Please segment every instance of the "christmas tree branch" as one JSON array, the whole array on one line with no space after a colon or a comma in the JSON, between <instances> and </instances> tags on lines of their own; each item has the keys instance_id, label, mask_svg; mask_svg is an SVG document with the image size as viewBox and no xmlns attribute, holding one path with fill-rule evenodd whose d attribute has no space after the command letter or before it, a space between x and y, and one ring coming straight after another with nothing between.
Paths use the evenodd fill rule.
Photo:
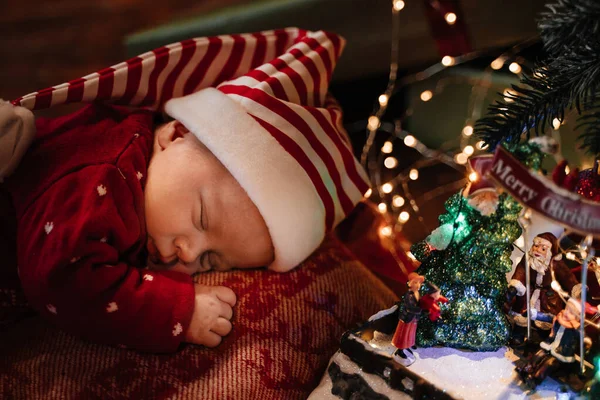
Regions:
<instances>
[{"instance_id":1,"label":"christmas tree branch","mask_svg":"<svg viewBox=\"0 0 600 400\"><path fill-rule=\"evenodd\" d=\"M591 45L594 50L598 50L598 44L597 35L600 30L600 3L596 0L558 0L557 2L547 5L548 10L540 14L541 18L538 22L538 26L545 47L548 52L554 56L558 56L575 48L581 48Z\"/></svg>"},{"instance_id":2,"label":"christmas tree branch","mask_svg":"<svg viewBox=\"0 0 600 400\"><path fill-rule=\"evenodd\" d=\"M586 129L579 137L582 148L595 156L600 155L600 110L597 106L598 94L597 88L600 81L600 43L597 38L600 33L600 5L596 1L584 0L561 0L549 6L550 10L540 22L540 28L546 36L542 36L545 46L557 55L540 64L532 75L524 75L519 86L513 86L513 91L488 108L488 116L478 121L475 132L493 149L501 142L518 143L523 133L529 138L533 129L537 136L556 118L562 121L566 110L575 107L582 116L579 120L579 126ZM587 37L576 31L571 31L569 24L576 20L579 27Z\"/></svg>"}]
</instances>

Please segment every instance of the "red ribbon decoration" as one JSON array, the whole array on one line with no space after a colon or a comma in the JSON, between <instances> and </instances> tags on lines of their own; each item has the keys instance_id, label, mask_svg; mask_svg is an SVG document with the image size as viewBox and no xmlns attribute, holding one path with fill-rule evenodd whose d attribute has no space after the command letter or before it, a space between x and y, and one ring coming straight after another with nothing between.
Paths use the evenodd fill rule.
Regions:
<instances>
[{"instance_id":1,"label":"red ribbon decoration","mask_svg":"<svg viewBox=\"0 0 600 400\"><path fill-rule=\"evenodd\" d=\"M488 175L496 184L504 189L520 203L543 216L556 222L567 228L583 235L591 234L600 238L600 204L588 200L575 193L570 192L557 186L550 180L540 174L530 170L516 159L506 150L499 146L496 151Z\"/></svg>"},{"instance_id":2,"label":"red ribbon decoration","mask_svg":"<svg viewBox=\"0 0 600 400\"><path fill-rule=\"evenodd\" d=\"M457 0L423 0L426 16L429 22L432 35L436 43L440 57L447 56L459 56L471 52L472 49L463 12ZM457 18L456 22L451 25L445 20L445 15L450 12L455 14Z\"/></svg>"}]
</instances>

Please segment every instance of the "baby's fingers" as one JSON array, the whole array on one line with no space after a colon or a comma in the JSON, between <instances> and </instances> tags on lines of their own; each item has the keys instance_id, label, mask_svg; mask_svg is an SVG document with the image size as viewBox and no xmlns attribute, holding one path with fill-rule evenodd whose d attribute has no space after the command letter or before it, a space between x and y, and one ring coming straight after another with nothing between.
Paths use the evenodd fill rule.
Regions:
<instances>
[{"instance_id":1,"label":"baby's fingers","mask_svg":"<svg viewBox=\"0 0 600 400\"><path fill-rule=\"evenodd\" d=\"M207 347L216 347L220 344L222 340L222 336L218 334L211 331L207 331L203 336L202 342L199 344L203 344Z\"/></svg>"},{"instance_id":2,"label":"baby's fingers","mask_svg":"<svg viewBox=\"0 0 600 400\"><path fill-rule=\"evenodd\" d=\"M214 292L218 299L228 304L232 307L235 306L236 302L236 296L234 292L230 289L226 287L220 286L214 288Z\"/></svg>"},{"instance_id":3,"label":"baby's fingers","mask_svg":"<svg viewBox=\"0 0 600 400\"><path fill-rule=\"evenodd\" d=\"M225 336L230 333L232 329L232 325L230 321L228 319L222 318L218 318L217 320L211 329L211 331L221 336Z\"/></svg>"}]
</instances>

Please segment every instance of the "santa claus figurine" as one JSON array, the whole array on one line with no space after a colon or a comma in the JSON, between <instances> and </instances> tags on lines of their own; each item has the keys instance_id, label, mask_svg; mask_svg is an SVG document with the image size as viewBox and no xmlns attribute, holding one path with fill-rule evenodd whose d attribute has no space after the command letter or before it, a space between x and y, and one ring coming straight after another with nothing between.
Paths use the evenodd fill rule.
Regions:
<instances>
[{"instance_id":1,"label":"santa claus figurine","mask_svg":"<svg viewBox=\"0 0 600 400\"><path fill-rule=\"evenodd\" d=\"M518 345L523 343L524 336L527 325L527 299L530 305L530 317L532 321L531 325L540 330L543 336L547 336L551 328L554 317L564 308L564 304L558 293L553 290L551 286L554 277L562 289L575 298L579 298L581 293L581 286L569 269L561 260L562 256L558 248L558 240L552 233L546 232L536 236L529 251L530 285L530 298L526 299L526 272L524 259L518 264L508 286L507 297L507 306L509 310L509 317L514 324L512 339L513 344Z\"/></svg>"}]
</instances>

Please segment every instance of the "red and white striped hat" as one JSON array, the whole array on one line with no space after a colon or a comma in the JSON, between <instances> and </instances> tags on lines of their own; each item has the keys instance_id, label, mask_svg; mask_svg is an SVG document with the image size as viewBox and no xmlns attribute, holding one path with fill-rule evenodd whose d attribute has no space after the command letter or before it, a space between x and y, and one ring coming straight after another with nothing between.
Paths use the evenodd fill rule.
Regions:
<instances>
[{"instance_id":1,"label":"red and white striped hat","mask_svg":"<svg viewBox=\"0 0 600 400\"><path fill-rule=\"evenodd\" d=\"M19 98L12 103L34 110L73 102L105 100L114 103L162 110L181 122L205 144L235 177L258 208L269 229L275 249L275 259L270 269L285 272L300 263L318 247L327 232L348 215L369 187L368 177L353 155L352 148L342 124L342 112L335 100L327 95L327 88L334 68L344 46L344 40L337 35L321 31L313 32L293 28L258 33L190 39L163 47L79 79Z\"/></svg>"}]
</instances>

